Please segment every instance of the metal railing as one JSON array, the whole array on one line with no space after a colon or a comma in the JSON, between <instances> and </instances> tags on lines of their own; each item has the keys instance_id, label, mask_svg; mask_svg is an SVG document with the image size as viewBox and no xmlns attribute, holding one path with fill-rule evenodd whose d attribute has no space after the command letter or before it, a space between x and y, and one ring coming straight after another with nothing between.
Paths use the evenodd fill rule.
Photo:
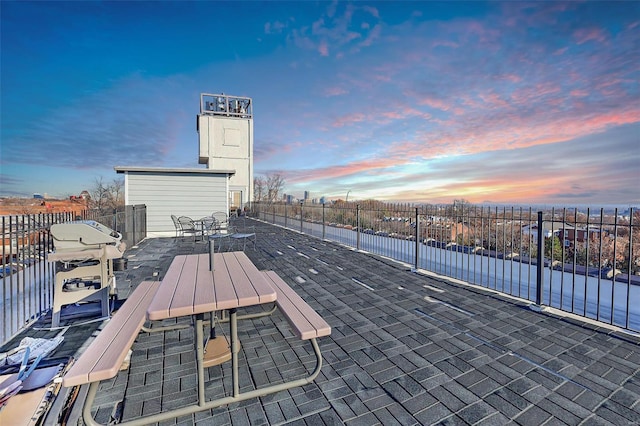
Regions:
<instances>
[{"instance_id":1,"label":"metal railing","mask_svg":"<svg viewBox=\"0 0 640 426\"><path fill-rule=\"evenodd\" d=\"M126 206L122 210L106 214L90 210L75 212L36 214L10 215L0 217L2 229L2 242L0 265L0 345L5 343L16 334L37 320L51 308L55 278L55 265L47 260L47 256L54 248L53 240L49 232L51 225L76 220L95 220L121 233L129 248L146 237L146 205Z\"/></svg>"},{"instance_id":2,"label":"metal railing","mask_svg":"<svg viewBox=\"0 0 640 426\"><path fill-rule=\"evenodd\" d=\"M640 212L631 209L624 211L599 209L555 208L539 211L532 208L475 206L466 204L414 206L371 201L363 204L342 202L331 205L281 204L252 204L250 213L261 220L407 263L415 270L422 269L526 300L541 306L551 307L633 331L640 331Z\"/></svg>"}]
</instances>

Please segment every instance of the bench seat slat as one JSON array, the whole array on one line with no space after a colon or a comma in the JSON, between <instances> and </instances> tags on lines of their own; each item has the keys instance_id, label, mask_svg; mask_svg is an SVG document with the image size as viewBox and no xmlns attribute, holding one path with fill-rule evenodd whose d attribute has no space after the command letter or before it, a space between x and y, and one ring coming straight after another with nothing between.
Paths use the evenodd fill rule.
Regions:
<instances>
[{"instance_id":1,"label":"bench seat slat","mask_svg":"<svg viewBox=\"0 0 640 426\"><path fill-rule=\"evenodd\" d=\"M120 309L116 312L108 323L65 375L63 379L63 386L67 387L89 383L114 377L117 373L140 330L145 321L147 308L159 285L159 281L147 281L141 283L130 295Z\"/></svg>"},{"instance_id":2,"label":"bench seat slat","mask_svg":"<svg viewBox=\"0 0 640 426\"><path fill-rule=\"evenodd\" d=\"M325 320L310 306L290 287L273 271L265 271L264 274L278 294L276 302L281 311L288 320L291 326L299 337L304 340L330 335L332 329Z\"/></svg>"}]
</instances>

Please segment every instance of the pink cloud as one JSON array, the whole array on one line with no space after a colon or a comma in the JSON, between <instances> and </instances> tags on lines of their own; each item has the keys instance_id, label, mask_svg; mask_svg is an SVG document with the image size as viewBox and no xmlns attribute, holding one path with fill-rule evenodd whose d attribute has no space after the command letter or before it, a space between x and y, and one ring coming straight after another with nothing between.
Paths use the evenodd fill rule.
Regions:
<instances>
[{"instance_id":1,"label":"pink cloud","mask_svg":"<svg viewBox=\"0 0 640 426\"><path fill-rule=\"evenodd\" d=\"M360 122L365 121L366 117L364 113L356 113L350 114L340 117L333 122L332 127L342 127L356 123Z\"/></svg>"},{"instance_id":2,"label":"pink cloud","mask_svg":"<svg viewBox=\"0 0 640 426\"><path fill-rule=\"evenodd\" d=\"M552 54L558 56L559 56L564 54L568 49L568 47L565 47L558 49Z\"/></svg>"},{"instance_id":3,"label":"pink cloud","mask_svg":"<svg viewBox=\"0 0 640 426\"><path fill-rule=\"evenodd\" d=\"M493 28L488 28L480 22L476 21L469 21L464 23L464 27L469 34L473 37L478 38L480 42L485 43L492 43L500 38L500 32Z\"/></svg>"},{"instance_id":4,"label":"pink cloud","mask_svg":"<svg viewBox=\"0 0 640 426\"><path fill-rule=\"evenodd\" d=\"M522 81L522 77L519 76L514 74L502 74L498 76L497 77L498 80L505 80L514 83L519 83Z\"/></svg>"},{"instance_id":5,"label":"pink cloud","mask_svg":"<svg viewBox=\"0 0 640 426\"><path fill-rule=\"evenodd\" d=\"M329 54L328 46L326 42L325 41L321 41L318 47L318 51L321 55L322 56L328 56Z\"/></svg>"},{"instance_id":6,"label":"pink cloud","mask_svg":"<svg viewBox=\"0 0 640 426\"><path fill-rule=\"evenodd\" d=\"M526 86L513 92L511 96L512 103L513 102L520 105L530 105L539 103L542 99L542 98L561 93L561 88L553 83L547 82L537 84L534 86ZM545 102L549 102L549 99L545 99Z\"/></svg>"},{"instance_id":7,"label":"pink cloud","mask_svg":"<svg viewBox=\"0 0 640 426\"><path fill-rule=\"evenodd\" d=\"M588 92L584 90L575 89L577 90L572 90L570 93L571 96L578 97L585 97L589 95L589 92Z\"/></svg>"},{"instance_id":8,"label":"pink cloud","mask_svg":"<svg viewBox=\"0 0 640 426\"><path fill-rule=\"evenodd\" d=\"M374 17L379 18L380 16L378 11L377 8L369 6L363 6L362 9L370 14Z\"/></svg>"},{"instance_id":9,"label":"pink cloud","mask_svg":"<svg viewBox=\"0 0 640 426\"><path fill-rule=\"evenodd\" d=\"M281 33L284 28L286 28L286 24L283 23L278 21L276 21L272 23L271 22L267 22L264 27L264 30L265 34L270 34Z\"/></svg>"},{"instance_id":10,"label":"pink cloud","mask_svg":"<svg viewBox=\"0 0 640 426\"><path fill-rule=\"evenodd\" d=\"M299 183L309 181L340 178L361 173L368 173L376 170L380 170L391 167L395 167L399 165L409 163L405 161L389 158L357 161L344 165L333 166L308 170L304 170L289 172L286 174L287 182L294 183Z\"/></svg>"},{"instance_id":11,"label":"pink cloud","mask_svg":"<svg viewBox=\"0 0 640 426\"><path fill-rule=\"evenodd\" d=\"M589 41L595 41L603 43L607 40L607 37L601 28L590 28L588 29L580 29L575 31L573 35L576 40L576 43L580 45Z\"/></svg>"},{"instance_id":12,"label":"pink cloud","mask_svg":"<svg viewBox=\"0 0 640 426\"><path fill-rule=\"evenodd\" d=\"M533 123L515 115L506 115L490 120L477 121L467 120L463 126L451 128L448 132L425 132L418 138L418 142L408 142L391 147L389 155L393 157L405 155L412 153L427 158L435 158L439 156L452 154L465 155L498 150L523 148L540 145L564 142L583 136L602 132L611 127L640 122L640 107L626 111L621 111L602 114L589 117L578 116L574 118L564 116L553 119L545 117L542 121ZM455 121L452 126L456 125Z\"/></svg>"},{"instance_id":13,"label":"pink cloud","mask_svg":"<svg viewBox=\"0 0 640 426\"><path fill-rule=\"evenodd\" d=\"M458 48L459 44L450 40L436 40L432 42L431 46L434 48L441 46L446 47L454 48Z\"/></svg>"},{"instance_id":14,"label":"pink cloud","mask_svg":"<svg viewBox=\"0 0 640 426\"><path fill-rule=\"evenodd\" d=\"M324 95L328 97L331 97L343 95L349 93L347 90L340 87L333 87L329 88L324 89Z\"/></svg>"},{"instance_id":15,"label":"pink cloud","mask_svg":"<svg viewBox=\"0 0 640 426\"><path fill-rule=\"evenodd\" d=\"M485 106L493 109L500 108L508 108L509 104L498 95L494 93L487 93L485 94L480 94L479 96L485 104Z\"/></svg>"},{"instance_id":16,"label":"pink cloud","mask_svg":"<svg viewBox=\"0 0 640 426\"><path fill-rule=\"evenodd\" d=\"M431 118L431 115L429 114L411 107L405 106L400 106L388 111L383 111L380 115L390 120L404 120L410 117L421 117L425 119Z\"/></svg>"},{"instance_id":17,"label":"pink cloud","mask_svg":"<svg viewBox=\"0 0 640 426\"><path fill-rule=\"evenodd\" d=\"M367 47L372 45L374 41L378 39L380 37L381 31L381 25L377 24L370 30L367 36L358 46L362 46Z\"/></svg>"},{"instance_id":18,"label":"pink cloud","mask_svg":"<svg viewBox=\"0 0 640 426\"><path fill-rule=\"evenodd\" d=\"M438 109L440 110L447 111L451 109L452 105L449 104L442 100L434 98L428 97L424 97L426 98L419 99L418 102L419 105L426 105L434 109Z\"/></svg>"}]
</instances>

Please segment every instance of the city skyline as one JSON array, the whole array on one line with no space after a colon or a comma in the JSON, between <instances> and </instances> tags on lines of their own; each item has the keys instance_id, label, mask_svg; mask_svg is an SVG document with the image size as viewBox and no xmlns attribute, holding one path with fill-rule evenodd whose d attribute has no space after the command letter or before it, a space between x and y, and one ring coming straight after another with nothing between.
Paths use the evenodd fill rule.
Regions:
<instances>
[{"instance_id":1,"label":"city skyline","mask_svg":"<svg viewBox=\"0 0 640 426\"><path fill-rule=\"evenodd\" d=\"M95 179L116 180L115 166L198 168L198 139L195 123L201 93L222 93L253 98L254 121L254 164L256 175L281 174L286 182L284 193L301 196L306 190L318 197L402 201L417 203L443 203L462 198L473 203L571 205L640 205L640 2L192 2L2 2L1 27L1 95L0 196L30 196L36 192L64 198L90 188Z\"/></svg>"}]
</instances>

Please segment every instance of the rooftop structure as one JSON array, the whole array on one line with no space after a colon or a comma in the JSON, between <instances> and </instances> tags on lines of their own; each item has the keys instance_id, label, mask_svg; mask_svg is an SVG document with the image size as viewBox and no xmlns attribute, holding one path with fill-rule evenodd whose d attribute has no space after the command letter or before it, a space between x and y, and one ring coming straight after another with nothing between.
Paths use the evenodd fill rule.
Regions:
<instances>
[{"instance_id":1,"label":"rooftop structure","mask_svg":"<svg viewBox=\"0 0 640 426\"><path fill-rule=\"evenodd\" d=\"M210 169L232 169L236 171L229 181L229 203L231 208L241 208L247 203L253 200L253 103L251 98L226 95L222 94L205 94L200 95L200 112L197 117L197 129L199 137L199 164L205 164Z\"/></svg>"}]
</instances>

